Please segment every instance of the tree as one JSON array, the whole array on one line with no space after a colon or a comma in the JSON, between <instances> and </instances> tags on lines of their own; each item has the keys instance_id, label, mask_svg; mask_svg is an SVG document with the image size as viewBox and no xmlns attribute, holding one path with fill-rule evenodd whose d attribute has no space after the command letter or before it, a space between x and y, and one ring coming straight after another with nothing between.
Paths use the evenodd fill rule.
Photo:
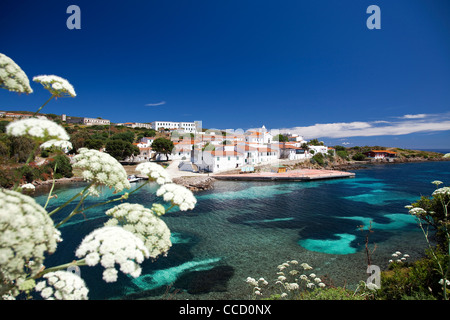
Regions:
<instances>
[{"instance_id":1,"label":"tree","mask_svg":"<svg viewBox=\"0 0 450 320\"><path fill-rule=\"evenodd\" d=\"M321 140L319 143L318 139L313 139L309 141L308 144L314 146L323 146L324 144Z\"/></svg>"},{"instance_id":2,"label":"tree","mask_svg":"<svg viewBox=\"0 0 450 320\"><path fill-rule=\"evenodd\" d=\"M98 150L102 148L104 144L104 140L100 139L89 139L85 141L85 147L89 149L94 149Z\"/></svg>"},{"instance_id":3,"label":"tree","mask_svg":"<svg viewBox=\"0 0 450 320\"><path fill-rule=\"evenodd\" d=\"M172 141L164 138L158 138L154 140L152 144L152 150L159 154L165 154L166 158L167 161L168 159L168 154L172 153L172 151L174 147L174 145Z\"/></svg>"},{"instance_id":4,"label":"tree","mask_svg":"<svg viewBox=\"0 0 450 320\"><path fill-rule=\"evenodd\" d=\"M33 152L36 143L30 138L22 136L10 136L9 138L11 142L10 147L10 156L15 159L19 162L26 162L28 158ZM34 156L33 155L32 160L34 160Z\"/></svg>"},{"instance_id":5,"label":"tree","mask_svg":"<svg viewBox=\"0 0 450 320\"><path fill-rule=\"evenodd\" d=\"M288 142L289 140L287 136L281 134L277 134L279 135L274 136L273 140L275 141L284 142Z\"/></svg>"},{"instance_id":6,"label":"tree","mask_svg":"<svg viewBox=\"0 0 450 320\"><path fill-rule=\"evenodd\" d=\"M70 178L73 176L72 167L70 160L67 156L63 155L58 155L51 161L50 161L49 165L54 171L54 177L58 179L64 177ZM56 166L56 171L55 168L55 164Z\"/></svg>"},{"instance_id":7,"label":"tree","mask_svg":"<svg viewBox=\"0 0 450 320\"><path fill-rule=\"evenodd\" d=\"M301 148L301 149L305 150L306 154L310 149L310 148L308 144L306 143L302 143Z\"/></svg>"},{"instance_id":8,"label":"tree","mask_svg":"<svg viewBox=\"0 0 450 320\"><path fill-rule=\"evenodd\" d=\"M110 139L106 144L106 152L119 161L124 160L129 157L138 155L140 152L138 147L127 141L122 140L118 139Z\"/></svg>"},{"instance_id":9,"label":"tree","mask_svg":"<svg viewBox=\"0 0 450 320\"><path fill-rule=\"evenodd\" d=\"M77 131L72 134L71 135L70 142L71 142L73 147L72 152L74 153L79 149L85 147L85 144L86 140L90 139L90 134L84 131Z\"/></svg>"},{"instance_id":10,"label":"tree","mask_svg":"<svg viewBox=\"0 0 450 320\"><path fill-rule=\"evenodd\" d=\"M363 154L359 152L357 153L354 155L353 155L352 159L356 161L364 161L366 158L367 157Z\"/></svg>"},{"instance_id":11,"label":"tree","mask_svg":"<svg viewBox=\"0 0 450 320\"><path fill-rule=\"evenodd\" d=\"M122 132L114 134L111 138L111 139L116 140L122 140L127 141L131 143L133 143L135 138L134 135L134 133L130 131L125 131L127 132Z\"/></svg>"}]
</instances>

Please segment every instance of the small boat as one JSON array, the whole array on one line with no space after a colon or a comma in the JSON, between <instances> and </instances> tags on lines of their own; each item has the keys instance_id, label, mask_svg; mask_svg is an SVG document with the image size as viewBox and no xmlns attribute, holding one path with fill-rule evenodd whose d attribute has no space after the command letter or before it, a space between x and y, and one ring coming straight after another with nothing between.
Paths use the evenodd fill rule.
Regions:
<instances>
[{"instance_id":1,"label":"small boat","mask_svg":"<svg viewBox=\"0 0 450 320\"><path fill-rule=\"evenodd\" d=\"M128 176L128 180L131 184L131 182L135 182L139 181L139 177L138 179L135 175L130 175Z\"/></svg>"}]
</instances>

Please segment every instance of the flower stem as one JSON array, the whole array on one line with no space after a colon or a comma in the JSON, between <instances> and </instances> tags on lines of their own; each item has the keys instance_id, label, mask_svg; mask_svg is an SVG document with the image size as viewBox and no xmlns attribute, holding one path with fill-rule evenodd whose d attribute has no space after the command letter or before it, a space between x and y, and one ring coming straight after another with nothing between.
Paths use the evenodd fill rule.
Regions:
<instances>
[{"instance_id":1,"label":"flower stem","mask_svg":"<svg viewBox=\"0 0 450 320\"><path fill-rule=\"evenodd\" d=\"M81 192L76 194L70 199L62 205L55 209L51 212L50 211L49 216L51 216L65 207L74 200L78 197L83 196L83 195L86 191L88 189L94 184L92 183L90 184L84 188Z\"/></svg>"},{"instance_id":2,"label":"flower stem","mask_svg":"<svg viewBox=\"0 0 450 320\"><path fill-rule=\"evenodd\" d=\"M38 145L39 144L35 143L33 149L29 155L24 165L25 166L27 166L31 161L34 157L36 151L38 147ZM16 181L13 188L14 191L18 191L18 186L21 178L19 177Z\"/></svg>"},{"instance_id":3,"label":"flower stem","mask_svg":"<svg viewBox=\"0 0 450 320\"><path fill-rule=\"evenodd\" d=\"M39 111L43 109L43 107L51 101L56 95L53 94L38 110L33 114L33 117L36 116L36 115Z\"/></svg>"},{"instance_id":4,"label":"flower stem","mask_svg":"<svg viewBox=\"0 0 450 320\"><path fill-rule=\"evenodd\" d=\"M47 206L51 197L51 195L53 191L55 184L55 175L54 175L56 171L57 167L57 162L55 162L55 167L53 173L53 179L52 186L50 190L49 195L48 194L47 200L44 206L44 208L45 210Z\"/></svg>"},{"instance_id":5,"label":"flower stem","mask_svg":"<svg viewBox=\"0 0 450 320\"><path fill-rule=\"evenodd\" d=\"M79 260L73 261L69 263L64 264L57 266L49 268L47 268L43 270L33 277L31 278L35 279L39 278L48 273L61 270L64 269L66 269L72 266L85 266L86 264L85 259L81 259Z\"/></svg>"},{"instance_id":6,"label":"flower stem","mask_svg":"<svg viewBox=\"0 0 450 320\"><path fill-rule=\"evenodd\" d=\"M78 209L84 201L85 199L89 194L90 193L85 193L87 194L84 194L75 208L65 219L58 223L55 227L58 228L68 221L70 219L76 214L79 213Z\"/></svg>"}]
</instances>

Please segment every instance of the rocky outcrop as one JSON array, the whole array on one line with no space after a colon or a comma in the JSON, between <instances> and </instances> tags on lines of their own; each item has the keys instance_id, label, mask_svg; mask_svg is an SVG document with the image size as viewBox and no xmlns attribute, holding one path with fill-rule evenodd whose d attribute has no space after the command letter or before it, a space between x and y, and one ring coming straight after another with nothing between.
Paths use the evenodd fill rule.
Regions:
<instances>
[{"instance_id":1,"label":"rocky outcrop","mask_svg":"<svg viewBox=\"0 0 450 320\"><path fill-rule=\"evenodd\" d=\"M185 176L187 177L182 177L174 178L172 179L174 183L184 186L192 191L200 191L212 189L214 184L215 179L211 177L207 176L201 176L197 177L193 176Z\"/></svg>"}]
</instances>

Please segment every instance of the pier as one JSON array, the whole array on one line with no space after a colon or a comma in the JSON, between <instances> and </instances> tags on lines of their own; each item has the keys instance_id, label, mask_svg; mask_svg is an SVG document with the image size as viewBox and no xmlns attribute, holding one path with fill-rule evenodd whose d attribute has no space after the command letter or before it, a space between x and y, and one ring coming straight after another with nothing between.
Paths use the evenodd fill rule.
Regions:
<instances>
[{"instance_id":1,"label":"pier","mask_svg":"<svg viewBox=\"0 0 450 320\"><path fill-rule=\"evenodd\" d=\"M250 173L228 174L217 174L212 176L218 180L231 180L254 181L309 181L326 179L347 178L355 178L355 173L341 171L331 170L307 169L300 169L284 172L266 172Z\"/></svg>"}]
</instances>

